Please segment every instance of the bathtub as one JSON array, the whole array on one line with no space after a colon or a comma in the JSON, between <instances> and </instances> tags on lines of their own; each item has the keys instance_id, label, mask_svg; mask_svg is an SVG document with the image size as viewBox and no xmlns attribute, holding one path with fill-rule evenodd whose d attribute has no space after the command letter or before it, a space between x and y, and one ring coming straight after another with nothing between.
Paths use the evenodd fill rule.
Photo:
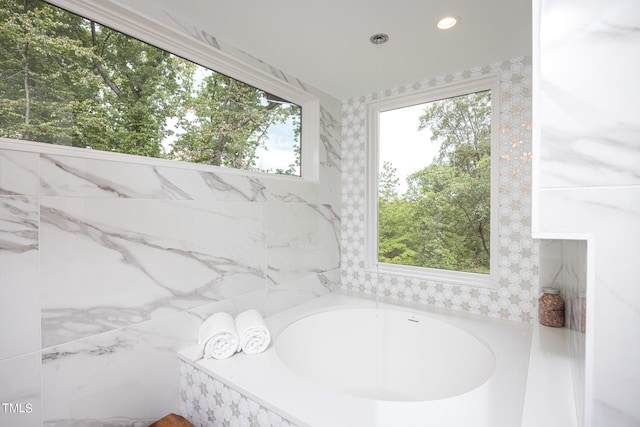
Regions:
<instances>
[{"instance_id":1,"label":"bathtub","mask_svg":"<svg viewBox=\"0 0 640 427\"><path fill-rule=\"evenodd\" d=\"M341 393L383 401L424 401L448 398L465 393L478 387L489 379L495 369L495 357L488 347L472 335L457 327L432 317L389 308L344 308L325 311L307 316L289 325L279 334L275 343L275 351L284 364L305 379Z\"/></svg>"},{"instance_id":2,"label":"bathtub","mask_svg":"<svg viewBox=\"0 0 640 427\"><path fill-rule=\"evenodd\" d=\"M452 427L512 427L521 425L531 341L531 325L442 310L387 304L336 292L266 318L274 339L268 351L255 355L238 354L226 360L193 360L194 346L178 353L182 363L224 385L283 419L290 425L321 427L425 426Z\"/></svg>"}]
</instances>

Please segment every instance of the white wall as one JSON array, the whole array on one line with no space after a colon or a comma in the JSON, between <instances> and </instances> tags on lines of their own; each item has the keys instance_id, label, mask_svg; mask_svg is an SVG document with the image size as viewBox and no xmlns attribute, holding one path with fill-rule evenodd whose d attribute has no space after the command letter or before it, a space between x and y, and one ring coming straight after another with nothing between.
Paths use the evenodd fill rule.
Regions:
<instances>
[{"instance_id":1,"label":"white wall","mask_svg":"<svg viewBox=\"0 0 640 427\"><path fill-rule=\"evenodd\" d=\"M640 363L640 289L638 259L640 248L640 119L638 112L640 55L640 4L635 0L592 1L546 0L536 3L539 25L534 25L534 88L534 124L537 128L534 134L534 233L574 233L591 236L588 250L594 274L587 291L586 372L585 426L618 427L640 426Z\"/></svg>"},{"instance_id":2,"label":"white wall","mask_svg":"<svg viewBox=\"0 0 640 427\"><path fill-rule=\"evenodd\" d=\"M0 141L0 402L12 405L0 407L0 426L142 426L171 412L179 412L177 351L195 342L201 321L217 310L234 313L252 306L266 314L331 291L339 284L340 250L340 102L317 92L321 100L319 183L265 175L244 175L213 168L206 170L179 167L167 161L147 163L143 157L130 161L118 154L106 160L76 149L51 152L50 147Z\"/></svg>"}]
</instances>

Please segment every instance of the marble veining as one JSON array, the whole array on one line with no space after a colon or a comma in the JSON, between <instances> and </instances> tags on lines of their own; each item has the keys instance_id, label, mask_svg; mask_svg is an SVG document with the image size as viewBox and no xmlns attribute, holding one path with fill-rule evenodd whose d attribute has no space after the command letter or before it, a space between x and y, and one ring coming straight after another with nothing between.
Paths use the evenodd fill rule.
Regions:
<instances>
[{"instance_id":1,"label":"marble veining","mask_svg":"<svg viewBox=\"0 0 640 427\"><path fill-rule=\"evenodd\" d=\"M38 249L38 225L37 208L32 197L13 196L11 197L0 197L0 251L12 252L18 254Z\"/></svg>"},{"instance_id":2,"label":"marble veining","mask_svg":"<svg viewBox=\"0 0 640 427\"><path fill-rule=\"evenodd\" d=\"M65 164L62 157L59 159L52 156L41 154L41 160L44 168L48 167L47 163L50 163L52 168L58 169L63 174L79 180L83 186L95 186L98 191L117 197L131 197L132 194L124 189L118 189L118 184L106 179L97 177L96 175L80 168L74 167L69 163ZM46 179L41 179L41 185L43 190L43 194L52 194L52 188ZM79 159L71 161L80 162L84 166L85 161Z\"/></svg>"},{"instance_id":3,"label":"marble veining","mask_svg":"<svg viewBox=\"0 0 640 427\"><path fill-rule=\"evenodd\" d=\"M637 144L640 128L634 106L640 93L636 78L640 60L636 52L640 43L639 23L640 5L632 0L618 0L607 3L594 3L582 8L573 7L567 0L555 0L546 3L541 19L540 40L541 45L540 76L540 118L542 137L540 170L541 188L640 184L640 176L636 166L640 160L640 148Z\"/></svg>"},{"instance_id":4,"label":"marble veining","mask_svg":"<svg viewBox=\"0 0 640 427\"><path fill-rule=\"evenodd\" d=\"M341 162L339 145L340 141L339 137L340 129L338 122L325 108L320 108L320 125L321 127L320 140L324 148L326 158L322 161L322 165L328 168L336 168L339 172Z\"/></svg>"},{"instance_id":5,"label":"marble veining","mask_svg":"<svg viewBox=\"0 0 640 427\"><path fill-rule=\"evenodd\" d=\"M46 155L41 156L41 194L51 196L125 198L138 198L186 200L265 201L265 185L260 179L247 176L168 166L157 166L93 159Z\"/></svg>"},{"instance_id":6,"label":"marble veining","mask_svg":"<svg viewBox=\"0 0 640 427\"><path fill-rule=\"evenodd\" d=\"M268 280L274 284L282 284L288 281L298 279L307 275L326 272L340 267L340 221L338 216L330 205L316 205L297 203L272 203L268 205L269 225L267 238L268 254Z\"/></svg>"},{"instance_id":7,"label":"marble veining","mask_svg":"<svg viewBox=\"0 0 640 427\"><path fill-rule=\"evenodd\" d=\"M38 195L38 153L33 153L0 149L0 195Z\"/></svg>"},{"instance_id":8,"label":"marble veining","mask_svg":"<svg viewBox=\"0 0 640 427\"><path fill-rule=\"evenodd\" d=\"M182 32L186 33L195 39L201 41L218 50L221 50L220 46L216 37L201 29L193 25L185 23L184 21L166 12L165 11L165 15L173 22L178 25Z\"/></svg>"},{"instance_id":9,"label":"marble veining","mask_svg":"<svg viewBox=\"0 0 640 427\"><path fill-rule=\"evenodd\" d=\"M177 374L175 355L176 349L194 341L200 321L195 315L183 312L145 322L138 325L75 341L43 350L42 362L43 392L48 398L43 403L43 414L46 425L99 425L106 426L147 425L162 414L177 410L178 391L175 385ZM128 408L124 411L114 412L113 408Z\"/></svg>"},{"instance_id":10,"label":"marble veining","mask_svg":"<svg viewBox=\"0 0 640 427\"><path fill-rule=\"evenodd\" d=\"M225 179L219 174L208 172L200 172L201 177L208 187L218 193L224 192L224 194L232 193L237 195L239 199L243 199L247 201L265 201L266 199L265 193L266 189L265 184L258 179L254 178L244 178L241 183L233 183L229 178ZM242 186L237 184L245 184Z\"/></svg>"},{"instance_id":11,"label":"marble veining","mask_svg":"<svg viewBox=\"0 0 640 427\"><path fill-rule=\"evenodd\" d=\"M39 248L39 227L37 198L29 196L0 196L0 343L0 360L15 356L39 349L40 312L39 305L32 303L38 300L39 283L38 270Z\"/></svg>"},{"instance_id":12,"label":"marble veining","mask_svg":"<svg viewBox=\"0 0 640 427\"><path fill-rule=\"evenodd\" d=\"M47 280L42 289L43 345L48 346L138 322L173 311L181 310L264 287L265 280L263 267L266 255L264 207L260 204L229 202L165 201L126 199L86 199L44 198L41 202L41 269Z\"/></svg>"}]
</instances>

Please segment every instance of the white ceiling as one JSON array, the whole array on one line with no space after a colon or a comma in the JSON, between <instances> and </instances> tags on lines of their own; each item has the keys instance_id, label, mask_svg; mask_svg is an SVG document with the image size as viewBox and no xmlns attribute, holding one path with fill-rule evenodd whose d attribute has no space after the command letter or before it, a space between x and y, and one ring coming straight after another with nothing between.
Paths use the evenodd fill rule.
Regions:
<instances>
[{"instance_id":1,"label":"white ceiling","mask_svg":"<svg viewBox=\"0 0 640 427\"><path fill-rule=\"evenodd\" d=\"M531 0L325 0L321 1L301 0L136 0L128 3L128 7L140 9L142 13L164 20L167 12L187 20L221 40L260 59L341 100L352 98L395 86L531 53ZM437 19L449 13L462 17L459 25L448 31L437 30L435 26ZM388 34L391 40L379 47L369 43L369 36L380 32Z\"/></svg>"}]
</instances>

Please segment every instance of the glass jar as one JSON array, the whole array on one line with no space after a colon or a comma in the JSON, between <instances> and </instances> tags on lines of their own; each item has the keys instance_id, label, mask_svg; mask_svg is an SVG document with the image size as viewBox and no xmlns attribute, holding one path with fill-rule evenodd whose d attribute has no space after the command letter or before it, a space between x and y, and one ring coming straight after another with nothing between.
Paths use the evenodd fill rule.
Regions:
<instances>
[{"instance_id":1,"label":"glass jar","mask_svg":"<svg viewBox=\"0 0 640 427\"><path fill-rule=\"evenodd\" d=\"M539 323L546 326L555 327L563 327L565 320L565 306L564 301L560 294L560 290L556 288L544 287L542 289L542 293L538 301L538 307L539 311L538 315Z\"/></svg>"}]
</instances>

